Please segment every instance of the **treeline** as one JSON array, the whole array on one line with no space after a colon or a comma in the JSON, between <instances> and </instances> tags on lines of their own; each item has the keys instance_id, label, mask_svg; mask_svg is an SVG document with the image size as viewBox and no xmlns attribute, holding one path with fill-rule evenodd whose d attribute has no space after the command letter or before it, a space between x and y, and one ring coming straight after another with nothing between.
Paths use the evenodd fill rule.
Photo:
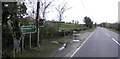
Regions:
<instances>
[{"instance_id":1,"label":"treeline","mask_svg":"<svg viewBox=\"0 0 120 59\"><path fill-rule=\"evenodd\" d=\"M84 17L84 22L86 27L92 28L93 26L93 21L89 18L91 17L86 17L88 16Z\"/></svg>"},{"instance_id":2,"label":"treeline","mask_svg":"<svg viewBox=\"0 0 120 59\"><path fill-rule=\"evenodd\" d=\"M114 30L120 31L120 23L119 22L117 23L110 23L104 22L100 24L99 25L99 26L107 28L116 29Z\"/></svg>"}]
</instances>

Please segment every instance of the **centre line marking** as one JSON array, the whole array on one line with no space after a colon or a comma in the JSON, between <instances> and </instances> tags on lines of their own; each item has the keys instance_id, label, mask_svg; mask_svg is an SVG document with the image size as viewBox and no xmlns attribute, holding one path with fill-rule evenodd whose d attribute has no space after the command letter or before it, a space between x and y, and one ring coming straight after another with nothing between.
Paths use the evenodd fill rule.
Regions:
<instances>
[{"instance_id":1,"label":"centre line marking","mask_svg":"<svg viewBox=\"0 0 120 59\"><path fill-rule=\"evenodd\" d=\"M110 35L106 33L109 37L110 37Z\"/></svg>"},{"instance_id":2,"label":"centre line marking","mask_svg":"<svg viewBox=\"0 0 120 59\"><path fill-rule=\"evenodd\" d=\"M120 43L118 43L118 41L113 38L112 39L116 44L120 45ZM110 35L106 33L110 38L111 36Z\"/></svg>"},{"instance_id":3,"label":"centre line marking","mask_svg":"<svg viewBox=\"0 0 120 59\"><path fill-rule=\"evenodd\" d=\"M118 41L116 41L113 37L112 40L120 46L120 42L119 44Z\"/></svg>"},{"instance_id":4,"label":"centre line marking","mask_svg":"<svg viewBox=\"0 0 120 59\"><path fill-rule=\"evenodd\" d=\"M73 51L75 52L69 57L73 57L77 52L84 44L91 36L94 32L93 32L89 35L88 39L87 37L86 40L75 50L77 51Z\"/></svg>"}]
</instances>

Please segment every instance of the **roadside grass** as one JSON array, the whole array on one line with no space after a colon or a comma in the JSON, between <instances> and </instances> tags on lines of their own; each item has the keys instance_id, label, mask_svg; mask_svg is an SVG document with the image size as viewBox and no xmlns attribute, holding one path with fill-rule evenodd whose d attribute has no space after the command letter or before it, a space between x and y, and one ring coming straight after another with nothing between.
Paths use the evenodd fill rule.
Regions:
<instances>
[{"instance_id":1,"label":"roadside grass","mask_svg":"<svg viewBox=\"0 0 120 59\"><path fill-rule=\"evenodd\" d=\"M44 41L44 43L39 47L35 47L29 50L24 50L26 51L16 53L16 57L44 57L48 56L48 55L59 47L61 46L58 44L54 44L48 41Z\"/></svg>"},{"instance_id":2,"label":"roadside grass","mask_svg":"<svg viewBox=\"0 0 120 59\"><path fill-rule=\"evenodd\" d=\"M65 36L60 38L49 40L50 41L47 40L43 40L40 46L41 47L35 47L29 50L21 51L23 52L18 52L16 53L16 57L45 57L49 56L52 52L58 49L62 44L55 44L51 42L52 41L61 42L59 43L64 43L70 39L69 36Z\"/></svg>"},{"instance_id":3,"label":"roadside grass","mask_svg":"<svg viewBox=\"0 0 120 59\"><path fill-rule=\"evenodd\" d=\"M90 29L79 31L79 33L90 32L94 31L96 28L92 28Z\"/></svg>"},{"instance_id":4,"label":"roadside grass","mask_svg":"<svg viewBox=\"0 0 120 59\"><path fill-rule=\"evenodd\" d=\"M61 42L59 43L64 43L68 41L72 40L71 37L72 36L65 36L63 37L49 40L43 40L41 45L39 46L41 47L35 47L29 50L21 51L23 52L18 52L16 53L16 57L47 57L48 56L53 52L59 48L62 44L55 44L50 41L52 41ZM91 29L79 31L79 33L90 32L96 29L94 28Z\"/></svg>"},{"instance_id":5,"label":"roadside grass","mask_svg":"<svg viewBox=\"0 0 120 59\"><path fill-rule=\"evenodd\" d=\"M60 26L60 30L70 30L75 28L79 28L83 26L80 24L73 24L61 23Z\"/></svg>"},{"instance_id":6,"label":"roadside grass","mask_svg":"<svg viewBox=\"0 0 120 59\"><path fill-rule=\"evenodd\" d=\"M55 41L62 43L65 43L71 40L72 40L71 36L65 36L61 38Z\"/></svg>"},{"instance_id":7,"label":"roadside grass","mask_svg":"<svg viewBox=\"0 0 120 59\"><path fill-rule=\"evenodd\" d=\"M108 28L109 30L117 33L120 34L120 31L118 31L114 29Z\"/></svg>"}]
</instances>

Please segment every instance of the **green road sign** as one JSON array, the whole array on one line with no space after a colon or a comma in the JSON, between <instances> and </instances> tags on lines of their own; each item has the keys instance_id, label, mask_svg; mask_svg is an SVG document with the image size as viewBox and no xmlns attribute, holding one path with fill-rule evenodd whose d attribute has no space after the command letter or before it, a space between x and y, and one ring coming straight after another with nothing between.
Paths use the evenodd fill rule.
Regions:
<instances>
[{"instance_id":1,"label":"green road sign","mask_svg":"<svg viewBox=\"0 0 120 59\"><path fill-rule=\"evenodd\" d=\"M21 27L23 35L24 34L28 34L37 32L36 31L36 27L32 25L30 26L23 26Z\"/></svg>"}]
</instances>

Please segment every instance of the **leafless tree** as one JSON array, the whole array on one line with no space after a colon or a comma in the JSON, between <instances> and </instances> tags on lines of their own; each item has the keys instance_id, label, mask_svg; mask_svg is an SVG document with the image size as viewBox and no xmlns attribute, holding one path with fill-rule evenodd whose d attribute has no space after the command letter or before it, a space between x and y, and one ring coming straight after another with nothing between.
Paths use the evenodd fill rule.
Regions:
<instances>
[{"instance_id":1,"label":"leafless tree","mask_svg":"<svg viewBox=\"0 0 120 59\"><path fill-rule=\"evenodd\" d=\"M67 3L62 4L64 5L59 5L57 6L59 7L55 8L58 12L58 17L60 22L64 17L63 16L63 15L65 12L66 11L70 9L71 9L71 7L67 7Z\"/></svg>"},{"instance_id":2,"label":"leafless tree","mask_svg":"<svg viewBox=\"0 0 120 59\"><path fill-rule=\"evenodd\" d=\"M51 6L52 6L52 2L55 0L40 0L40 10L41 18L43 19L47 18L45 17L47 12L48 13L51 12L46 10Z\"/></svg>"},{"instance_id":3,"label":"leafless tree","mask_svg":"<svg viewBox=\"0 0 120 59\"><path fill-rule=\"evenodd\" d=\"M54 8L57 10L58 14L58 21L59 19L58 26L58 30L59 32L60 25L59 21L60 23L64 17L63 14L64 16L65 11L69 10L70 8L71 10L71 7L67 7L67 3L63 3L62 5L58 5L58 7Z\"/></svg>"}]
</instances>

